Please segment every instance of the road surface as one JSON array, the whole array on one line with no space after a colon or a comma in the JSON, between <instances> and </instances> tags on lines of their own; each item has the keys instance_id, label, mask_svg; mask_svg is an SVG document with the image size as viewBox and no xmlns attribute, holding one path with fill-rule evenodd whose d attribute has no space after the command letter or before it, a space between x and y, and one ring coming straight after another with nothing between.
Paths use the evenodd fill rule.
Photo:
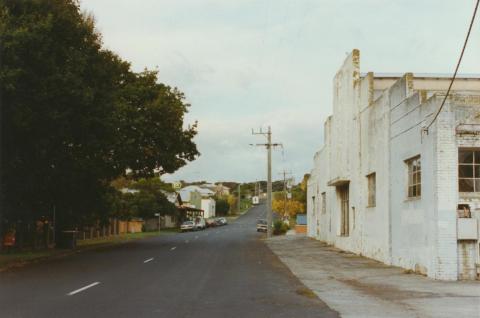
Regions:
<instances>
[{"instance_id":1,"label":"road surface","mask_svg":"<svg viewBox=\"0 0 480 318\"><path fill-rule=\"evenodd\" d=\"M147 239L107 248L84 252L71 256L31 265L12 271L0 273L0 317L207 317L338 317L337 313L330 309L320 300L312 295L263 243L264 234L255 232L256 219L263 217L265 206L257 206L229 225L200 231Z\"/></svg>"}]
</instances>

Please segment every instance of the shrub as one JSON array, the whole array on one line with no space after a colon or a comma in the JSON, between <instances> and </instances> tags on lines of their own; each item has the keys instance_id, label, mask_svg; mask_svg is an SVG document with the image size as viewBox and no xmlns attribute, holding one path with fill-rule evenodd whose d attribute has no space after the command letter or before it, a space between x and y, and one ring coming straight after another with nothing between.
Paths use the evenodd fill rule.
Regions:
<instances>
[{"instance_id":1,"label":"shrub","mask_svg":"<svg viewBox=\"0 0 480 318\"><path fill-rule=\"evenodd\" d=\"M274 227L273 231L274 235L280 235L284 234L288 231L289 227L288 225L281 220L277 220L275 221L274 222Z\"/></svg>"}]
</instances>

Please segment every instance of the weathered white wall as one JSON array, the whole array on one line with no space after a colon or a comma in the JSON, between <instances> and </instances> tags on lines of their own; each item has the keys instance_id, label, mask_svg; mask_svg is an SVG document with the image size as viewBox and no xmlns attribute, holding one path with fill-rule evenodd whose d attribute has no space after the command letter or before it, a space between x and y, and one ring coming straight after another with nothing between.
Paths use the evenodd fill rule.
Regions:
<instances>
[{"instance_id":1,"label":"weathered white wall","mask_svg":"<svg viewBox=\"0 0 480 318\"><path fill-rule=\"evenodd\" d=\"M457 279L459 275L456 229L456 207L458 203L468 202L480 212L480 198L474 195L466 197L458 194L458 147L480 147L480 136L456 136L455 127L460 123L468 122L480 125L479 108L480 78L460 78L454 89L460 91L464 88L469 92L453 92L442 112L427 134L421 132L439 106L442 98L438 93L447 86L449 79L445 77L414 76L410 73L396 77L392 75L376 78L372 72L360 76L359 52L354 50L334 77L333 115L325 122L324 147L314 156L314 166L308 183L307 202L308 235L341 248L388 263L412 269L438 279ZM405 160L421 155L422 173L422 197L417 199L407 199L407 168ZM340 236L340 202L334 185L336 180L349 183L350 232L348 236ZM376 173L376 206L368 206L368 181L366 175ZM326 194L326 209L322 211L322 193ZM470 251L461 255L473 255Z\"/></svg>"},{"instance_id":2,"label":"weathered white wall","mask_svg":"<svg viewBox=\"0 0 480 318\"><path fill-rule=\"evenodd\" d=\"M201 208L204 212L204 218L208 218L215 217L216 213L216 203L214 199L210 198L203 198L201 201Z\"/></svg>"}]
</instances>

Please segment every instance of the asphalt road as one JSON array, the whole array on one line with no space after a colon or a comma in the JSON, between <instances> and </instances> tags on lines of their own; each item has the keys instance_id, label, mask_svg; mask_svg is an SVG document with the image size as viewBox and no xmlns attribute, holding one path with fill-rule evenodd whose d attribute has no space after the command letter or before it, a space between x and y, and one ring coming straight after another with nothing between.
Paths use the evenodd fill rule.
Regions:
<instances>
[{"instance_id":1,"label":"asphalt road","mask_svg":"<svg viewBox=\"0 0 480 318\"><path fill-rule=\"evenodd\" d=\"M257 206L229 225L200 231L147 239L108 248L80 253L76 255L31 265L12 271L0 273L0 317L184 317L338 317L337 313L326 306L322 301L308 293L305 287L278 259L261 240L266 236L255 231L256 220L263 217L265 206Z\"/></svg>"}]
</instances>

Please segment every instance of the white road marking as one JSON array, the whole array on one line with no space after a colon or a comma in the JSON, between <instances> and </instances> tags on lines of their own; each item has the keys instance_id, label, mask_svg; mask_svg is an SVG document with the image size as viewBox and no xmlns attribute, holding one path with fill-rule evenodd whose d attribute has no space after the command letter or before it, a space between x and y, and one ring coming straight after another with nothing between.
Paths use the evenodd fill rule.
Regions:
<instances>
[{"instance_id":1,"label":"white road marking","mask_svg":"<svg viewBox=\"0 0 480 318\"><path fill-rule=\"evenodd\" d=\"M189 243L189 240L185 240L185 243Z\"/></svg>"},{"instance_id":2,"label":"white road marking","mask_svg":"<svg viewBox=\"0 0 480 318\"><path fill-rule=\"evenodd\" d=\"M146 259L143 263L147 263L155 259L153 258L148 258L150 259Z\"/></svg>"},{"instance_id":3,"label":"white road marking","mask_svg":"<svg viewBox=\"0 0 480 318\"><path fill-rule=\"evenodd\" d=\"M172 247L171 250L175 250L176 248L177 247Z\"/></svg>"},{"instance_id":4,"label":"white road marking","mask_svg":"<svg viewBox=\"0 0 480 318\"><path fill-rule=\"evenodd\" d=\"M101 283L99 282L95 282L93 283L88 285L73 291L67 294L69 296L71 296L83 291L87 289L95 286Z\"/></svg>"},{"instance_id":5,"label":"white road marking","mask_svg":"<svg viewBox=\"0 0 480 318\"><path fill-rule=\"evenodd\" d=\"M198 236L195 236L195 239L198 239Z\"/></svg>"}]
</instances>

